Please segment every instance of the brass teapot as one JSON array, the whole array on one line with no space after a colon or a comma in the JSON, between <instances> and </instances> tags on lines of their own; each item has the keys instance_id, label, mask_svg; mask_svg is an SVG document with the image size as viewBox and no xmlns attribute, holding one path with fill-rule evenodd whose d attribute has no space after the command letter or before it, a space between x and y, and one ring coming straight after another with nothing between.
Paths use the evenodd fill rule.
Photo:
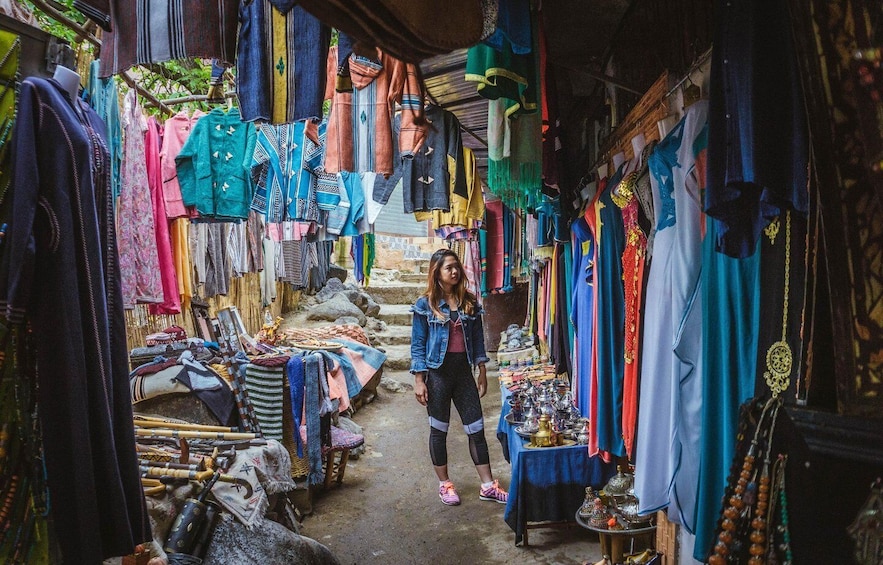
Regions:
<instances>
[{"instance_id":1,"label":"brass teapot","mask_svg":"<svg viewBox=\"0 0 883 565\"><path fill-rule=\"evenodd\" d=\"M544 414L539 418L538 429L535 433L531 434L531 444L536 447L550 447L556 444L553 431L551 425L549 415Z\"/></svg>"}]
</instances>

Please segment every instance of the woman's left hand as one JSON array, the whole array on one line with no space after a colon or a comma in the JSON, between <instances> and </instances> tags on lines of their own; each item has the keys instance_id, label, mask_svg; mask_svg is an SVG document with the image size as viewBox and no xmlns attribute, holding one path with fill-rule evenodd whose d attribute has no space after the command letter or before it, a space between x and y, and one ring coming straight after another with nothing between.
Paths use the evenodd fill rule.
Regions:
<instances>
[{"instance_id":1,"label":"woman's left hand","mask_svg":"<svg viewBox=\"0 0 883 565\"><path fill-rule=\"evenodd\" d=\"M486 368L484 364L480 364L479 367L479 372L477 382L477 387L480 398L484 397L487 392L487 381Z\"/></svg>"}]
</instances>

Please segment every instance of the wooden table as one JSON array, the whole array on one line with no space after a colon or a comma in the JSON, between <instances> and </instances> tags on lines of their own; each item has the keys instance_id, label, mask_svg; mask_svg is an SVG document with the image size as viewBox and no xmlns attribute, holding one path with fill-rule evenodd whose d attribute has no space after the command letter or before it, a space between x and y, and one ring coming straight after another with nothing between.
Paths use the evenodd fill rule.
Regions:
<instances>
[{"instance_id":1,"label":"wooden table","mask_svg":"<svg viewBox=\"0 0 883 565\"><path fill-rule=\"evenodd\" d=\"M598 533L601 545L602 555L609 557L613 564L617 565L624 562L624 551L626 542L629 542L629 553L635 553L635 542L645 542L638 550L655 549L655 539L656 525L651 525L639 528L612 530L605 528L597 528L591 525L586 518L582 517L577 509L575 517L577 523L588 530Z\"/></svg>"}]
</instances>

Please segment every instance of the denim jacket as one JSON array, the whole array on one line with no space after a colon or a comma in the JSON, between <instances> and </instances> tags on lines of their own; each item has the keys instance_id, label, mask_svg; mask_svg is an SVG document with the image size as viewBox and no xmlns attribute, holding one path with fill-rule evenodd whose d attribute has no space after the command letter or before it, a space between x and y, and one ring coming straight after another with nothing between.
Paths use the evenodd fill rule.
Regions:
<instances>
[{"instance_id":1,"label":"denim jacket","mask_svg":"<svg viewBox=\"0 0 883 565\"><path fill-rule=\"evenodd\" d=\"M444 360L448 345L449 329L447 323L450 319L450 308L443 298L440 303L440 309L445 318L438 318L430 309L427 297L420 297L411 309L413 316L411 346L411 374L439 368ZM473 366L489 361L486 353L481 316L483 312L480 308L476 314L470 315L460 312L465 339L467 358Z\"/></svg>"}]
</instances>

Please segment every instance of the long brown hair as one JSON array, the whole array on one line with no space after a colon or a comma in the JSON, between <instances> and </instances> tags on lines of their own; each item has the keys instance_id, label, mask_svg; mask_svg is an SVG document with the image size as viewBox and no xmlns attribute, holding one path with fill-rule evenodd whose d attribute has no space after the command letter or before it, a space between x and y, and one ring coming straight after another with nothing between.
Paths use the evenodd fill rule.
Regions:
<instances>
[{"instance_id":1,"label":"long brown hair","mask_svg":"<svg viewBox=\"0 0 883 565\"><path fill-rule=\"evenodd\" d=\"M456 253L448 249L439 249L431 255L425 295L428 299L430 308L439 318L443 317L440 307L440 302L444 295L443 288L439 279L441 267L447 257L454 257L459 273L458 280L453 290L453 294L457 299L460 306L466 314L473 315L477 308L477 297L467 289L465 272L459 258Z\"/></svg>"}]
</instances>

